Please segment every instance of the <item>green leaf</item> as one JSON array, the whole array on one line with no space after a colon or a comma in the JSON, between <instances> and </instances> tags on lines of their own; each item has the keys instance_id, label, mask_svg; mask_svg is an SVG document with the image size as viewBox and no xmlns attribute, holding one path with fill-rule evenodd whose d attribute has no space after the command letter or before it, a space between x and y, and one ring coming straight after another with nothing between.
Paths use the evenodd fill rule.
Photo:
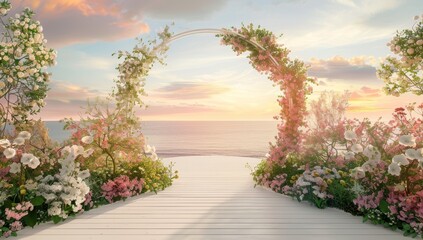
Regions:
<instances>
[{"instance_id":1,"label":"green leaf","mask_svg":"<svg viewBox=\"0 0 423 240\"><path fill-rule=\"evenodd\" d=\"M23 219L24 223L28 226L33 227L37 224L37 215L35 211L30 212L28 215L27 215L23 217Z\"/></svg>"},{"instance_id":2,"label":"green leaf","mask_svg":"<svg viewBox=\"0 0 423 240\"><path fill-rule=\"evenodd\" d=\"M363 223L367 222L368 220L368 216L366 215L364 216L363 217Z\"/></svg>"},{"instance_id":3,"label":"green leaf","mask_svg":"<svg viewBox=\"0 0 423 240\"><path fill-rule=\"evenodd\" d=\"M379 204L379 209L384 213L388 213L390 212L389 208L389 204L384 200L381 200Z\"/></svg>"},{"instance_id":4,"label":"green leaf","mask_svg":"<svg viewBox=\"0 0 423 240\"><path fill-rule=\"evenodd\" d=\"M13 232L12 231L11 236L17 237L17 232Z\"/></svg>"},{"instance_id":5,"label":"green leaf","mask_svg":"<svg viewBox=\"0 0 423 240\"><path fill-rule=\"evenodd\" d=\"M38 196L34 197L32 200L31 198L31 203L35 206L39 206L43 204L45 201L45 199L41 196Z\"/></svg>"},{"instance_id":6,"label":"green leaf","mask_svg":"<svg viewBox=\"0 0 423 240\"><path fill-rule=\"evenodd\" d=\"M61 220L62 222L62 218L58 216L52 216L51 218L54 224L56 224L60 222Z\"/></svg>"}]
</instances>

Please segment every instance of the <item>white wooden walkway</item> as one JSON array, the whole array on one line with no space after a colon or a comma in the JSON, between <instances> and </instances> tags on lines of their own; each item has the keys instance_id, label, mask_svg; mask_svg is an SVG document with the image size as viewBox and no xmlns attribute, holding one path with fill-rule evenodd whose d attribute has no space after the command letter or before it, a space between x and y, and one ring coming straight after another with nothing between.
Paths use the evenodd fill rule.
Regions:
<instances>
[{"instance_id":1,"label":"white wooden walkway","mask_svg":"<svg viewBox=\"0 0 423 240\"><path fill-rule=\"evenodd\" d=\"M180 179L176 180L173 186L157 194L149 194L89 211L73 219L69 219L64 223L56 225L50 223L22 230L19 234L18 239L44 240L99 239L103 240L114 239L124 240L129 239L138 239L142 240L157 239L177 240L182 239L204 239L208 240L221 239L291 239L300 240L304 239L321 240L333 239L340 240L373 240L380 239L387 240L408 239L402 237L401 233L393 232L382 227L362 223L361 217L356 217L336 209L328 209L320 210L306 203L300 203L282 195L267 190L260 187L253 188L254 184L248 170L245 166L247 162L253 166L260 160L251 158L212 156L214 157L184 157L165 159L176 163L175 167L180 173Z\"/></svg>"}]
</instances>

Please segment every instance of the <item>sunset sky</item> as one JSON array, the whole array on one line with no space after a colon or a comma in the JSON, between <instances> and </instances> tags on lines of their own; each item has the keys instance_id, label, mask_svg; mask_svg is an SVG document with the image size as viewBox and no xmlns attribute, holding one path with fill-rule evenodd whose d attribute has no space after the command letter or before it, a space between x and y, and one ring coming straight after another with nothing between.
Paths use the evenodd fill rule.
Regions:
<instances>
[{"instance_id":1,"label":"sunset sky","mask_svg":"<svg viewBox=\"0 0 423 240\"><path fill-rule=\"evenodd\" d=\"M421 102L423 98L412 95L405 95L399 98L385 96L381 89L384 83L376 78L376 69L380 61L390 53L386 45L397 30L412 27L414 16L423 14L423 0L264 0L260 1L246 0L180 0L176 1L166 0L12 0L12 5L18 9L28 6L34 9L43 25L48 44L58 51L57 65L49 70L53 73L50 91L46 100L47 105L39 116L47 121L71 117L77 118L88 98L107 95L113 85L113 79L117 74L115 67L118 60L110 55L118 50L130 50L135 43L134 37L148 38L153 36L167 25L176 24L170 28L175 33L198 28L227 28L252 23L273 31L276 35L283 34L279 41L292 50L291 55L310 64L309 75L317 77L320 83L311 98L317 97L322 90L351 91L349 116L374 118L378 116L388 117L394 108L414 101ZM141 112L142 120L271 120L279 111L276 99L280 93L265 76L258 74L249 64L245 56L236 56L229 47L220 45L220 40L211 34L190 36L172 43L166 60L167 66L155 66L147 80L146 87L148 109Z\"/></svg>"}]
</instances>

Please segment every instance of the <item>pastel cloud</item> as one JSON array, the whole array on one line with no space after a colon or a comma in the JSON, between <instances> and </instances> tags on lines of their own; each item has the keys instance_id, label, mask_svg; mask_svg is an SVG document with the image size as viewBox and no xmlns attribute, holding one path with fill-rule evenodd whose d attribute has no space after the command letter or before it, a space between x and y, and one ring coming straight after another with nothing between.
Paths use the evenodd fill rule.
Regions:
<instances>
[{"instance_id":1,"label":"pastel cloud","mask_svg":"<svg viewBox=\"0 0 423 240\"><path fill-rule=\"evenodd\" d=\"M382 40L391 37L396 30L404 26L403 23L409 23L411 19L410 14L405 11L396 11L399 7L406 8L406 4L412 4L402 0L334 0L330 1L318 1L319 6L317 11L313 11L311 14L315 14L313 22L309 22L304 28L300 26L292 32L290 37L284 40L290 48L301 50L306 49L318 48L324 46L329 49L331 48L356 44L362 44ZM374 23L375 19L378 21L382 19L382 23L375 25ZM393 17L396 21L391 21Z\"/></svg>"},{"instance_id":2,"label":"pastel cloud","mask_svg":"<svg viewBox=\"0 0 423 240\"><path fill-rule=\"evenodd\" d=\"M231 89L226 86L210 83L206 83L198 82L200 83L190 82L175 82L163 87L159 88L155 90L157 96L161 98L172 99L205 99L210 98L215 95L221 94L229 91Z\"/></svg>"},{"instance_id":3,"label":"pastel cloud","mask_svg":"<svg viewBox=\"0 0 423 240\"><path fill-rule=\"evenodd\" d=\"M366 82L380 82L376 75L375 59L371 57L355 57L348 59L340 56L336 56L328 59L319 59L313 58L309 61L310 67L308 74L314 77L327 79L328 81L339 80L343 81Z\"/></svg>"},{"instance_id":4,"label":"pastel cloud","mask_svg":"<svg viewBox=\"0 0 423 240\"><path fill-rule=\"evenodd\" d=\"M138 35L149 31L149 27L143 18L147 15L158 17L163 17L189 19L191 20L205 17L222 7L225 2L224 0L212 1L205 1L207 2L193 0L171 1L172 2L165 1L143 0L145 1L133 0L122 1L116 0L98 0L94 1L88 0L24 0L13 2L15 12L25 7L29 7L36 11L37 17L42 23L45 29L45 35L52 47L59 47L71 44L84 42L107 41L112 41L122 39L132 38Z\"/></svg>"},{"instance_id":5,"label":"pastel cloud","mask_svg":"<svg viewBox=\"0 0 423 240\"><path fill-rule=\"evenodd\" d=\"M74 102L76 100L87 100L88 98L92 99L98 97L106 97L107 94L94 89L90 89L84 88L78 85L73 84L55 80L55 81L51 82L49 86L52 89L48 93L46 100L49 101L55 100L64 103Z\"/></svg>"}]
</instances>

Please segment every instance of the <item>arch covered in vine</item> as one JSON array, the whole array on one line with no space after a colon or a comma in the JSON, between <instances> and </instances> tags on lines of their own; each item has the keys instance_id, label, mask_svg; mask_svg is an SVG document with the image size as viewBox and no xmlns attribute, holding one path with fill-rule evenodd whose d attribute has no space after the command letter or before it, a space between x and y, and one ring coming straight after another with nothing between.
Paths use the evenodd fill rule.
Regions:
<instances>
[{"instance_id":1,"label":"arch covered in vine","mask_svg":"<svg viewBox=\"0 0 423 240\"><path fill-rule=\"evenodd\" d=\"M288 153L298 151L301 146L302 138L301 127L305 126L306 104L306 98L312 91L311 85L315 81L307 77L305 64L299 60L289 58L289 50L282 44L278 43L278 38L272 32L260 27L250 25L239 28L223 29L200 29L188 31L173 35L167 26L163 32L158 34L159 41L155 40L145 43L140 40L140 44L136 45L132 52L118 52L118 58L124 58L123 62L116 67L120 73L116 83L116 87L111 96L117 101L117 106L124 108L126 113L136 119L134 109L135 105L143 106L141 95L145 95L143 87L145 79L148 75L150 69L156 61L163 63L163 57L171 42L184 37L195 34L211 33L221 38L222 45L231 46L234 52L238 55L246 53L252 67L262 74L266 75L283 93L277 100L281 109L279 113L275 118L280 120L277 129L276 143L271 144L270 151L267 155L268 161L283 164L284 158Z\"/></svg>"}]
</instances>

